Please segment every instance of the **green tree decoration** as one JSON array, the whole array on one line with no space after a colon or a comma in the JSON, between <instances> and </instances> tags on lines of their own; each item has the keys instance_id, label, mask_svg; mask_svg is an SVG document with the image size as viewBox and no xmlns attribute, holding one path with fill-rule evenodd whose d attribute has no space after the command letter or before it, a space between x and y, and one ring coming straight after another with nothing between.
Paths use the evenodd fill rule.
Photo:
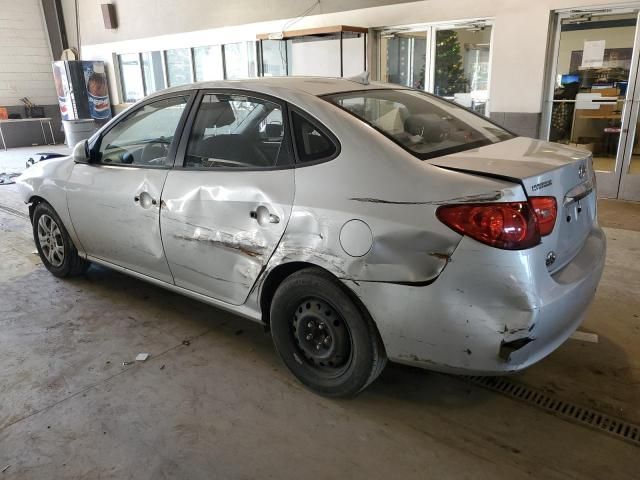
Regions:
<instances>
[{"instance_id":1,"label":"green tree decoration","mask_svg":"<svg viewBox=\"0 0 640 480\"><path fill-rule=\"evenodd\" d=\"M464 75L464 70L459 42L458 41L456 32L453 30L441 30L436 32L435 84L435 94L442 96L451 96L455 93L467 93L468 87L468 82Z\"/></svg>"}]
</instances>

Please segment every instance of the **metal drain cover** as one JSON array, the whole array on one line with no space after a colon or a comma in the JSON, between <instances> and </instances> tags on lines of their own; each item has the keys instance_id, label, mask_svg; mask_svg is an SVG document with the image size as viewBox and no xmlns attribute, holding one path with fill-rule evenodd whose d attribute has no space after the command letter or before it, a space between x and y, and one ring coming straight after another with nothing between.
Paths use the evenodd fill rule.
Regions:
<instances>
[{"instance_id":1,"label":"metal drain cover","mask_svg":"<svg viewBox=\"0 0 640 480\"><path fill-rule=\"evenodd\" d=\"M640 426L577 404L553 397L548 394L516 382L506 377L463 376L463 378L475 384L501 394L532 405L566 420L593 428L634 444L640 447Z\"/></svg>"}]
</instances>

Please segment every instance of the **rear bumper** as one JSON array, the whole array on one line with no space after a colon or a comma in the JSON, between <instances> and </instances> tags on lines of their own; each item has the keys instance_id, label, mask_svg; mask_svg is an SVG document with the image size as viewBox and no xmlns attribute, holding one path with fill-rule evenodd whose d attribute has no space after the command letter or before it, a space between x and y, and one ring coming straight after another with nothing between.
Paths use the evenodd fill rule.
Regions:
<instances>
[{"instance_id":1,"label":"rear bumper","mask_svg":"<svg viewBox=\"0 0 640 480\"><path fill-rule=\"evenodd\" d=\"M552 275L547 270L544 261L547 251L544 243L526 251L504 251L489 247L465 237L452 256L448 265L433 285L420 287L383 283L358 282L358 285L349 284L366 306L377 324L389 358L397 362L452 373L477 374L502 374L523 369L540 360L560 346L582 322L600 279L605 262L606 240L601 228L594 226L583 246L571 262Z\"/></svg>"}]
</instances>

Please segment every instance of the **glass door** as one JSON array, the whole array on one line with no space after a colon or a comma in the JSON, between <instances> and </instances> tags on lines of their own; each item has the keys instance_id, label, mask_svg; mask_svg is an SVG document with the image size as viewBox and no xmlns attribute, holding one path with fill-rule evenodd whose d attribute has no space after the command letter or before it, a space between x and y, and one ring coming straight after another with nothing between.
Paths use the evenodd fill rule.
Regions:
<instances>
[{"instance_id":1,"label":"glass door","mask_svg":"<svg viewBox=\"0 0 640 480\"><path fill-rule=\"evenodd\" d=\"M490 20L479 19L460 23L425 25L406 27L390 27L380 32L378 45L379 57L378 77L381 81L405 86L427 91L448 99L484 115L489 116L489 98L492 26Z\"/></svg>"},{"instance_id":2,"label":"glass door","mask_svg":"<svg viewBox=\"0 0 640 480\"><path fill-rule=\"evenodd\" d=\"M427 31L408 31L406 32L383 32L380 36L380 42L379 46L381 55L380 62L380 77L381 81L424 90L426 86L425 80L427 61Z\"/></svg>"},{"instance_id":3,"label":"glass door","mask_svg":"<svg viewBox=\"0 0 640 480\"><path fill-rule=\"evenodd\" d=\"M607 13L573 12L559 15L556 38L554 73L551 77L552 84L546 111L546 120L549 140L592 152L600 196L611 198L617 197L626 153L634 151L631 147L626 149L629 139L633 142L633 135L629 135L629 125L636 123L631 117L637 67L636 41L637 9Z\"/></svg>"},{"instance_id":4,"label":"glass door","mask_svg":"<svg viewBox=\"0 0 640 480\"><path fill-rule=\"evenodd\" d=\"M620 175L620 183L618 193L618 198L625 200L640 201L640 79L637 75L635 83L629 124L631 125L627 137Z\"/></svg>"},{"instance_id":5,"label":"glass door","mask_svg":"<svg viewBox=\"0 0 640 480\"><path fill-rule=\"evenodd\" d=\"M492 26L479 22L455 27L435 27L433 35L433 66L430 90L435 94L454 101L459 104L476 112L488 116L490 61L490 53Z\"/></svg>"}]
</instances>

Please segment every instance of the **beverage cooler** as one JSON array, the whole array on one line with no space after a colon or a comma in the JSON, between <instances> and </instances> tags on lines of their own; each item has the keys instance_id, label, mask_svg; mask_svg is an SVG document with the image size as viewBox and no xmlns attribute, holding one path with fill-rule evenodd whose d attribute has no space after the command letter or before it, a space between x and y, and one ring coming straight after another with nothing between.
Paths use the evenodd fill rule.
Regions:
<instances>
[{"instance_id":1,"label":"beverage cooler","mask_svg":"<svg viewBox=\"0 0 640 480\"><path fill-rule=\"evenodd\" d=\"M55 61L53 65L54 80L58 98L60 111L64 126L67 145L74 146L77 142L87 138L112 117L108 85L104 62L100 61Z\"/></svg>"}]
</instances>

